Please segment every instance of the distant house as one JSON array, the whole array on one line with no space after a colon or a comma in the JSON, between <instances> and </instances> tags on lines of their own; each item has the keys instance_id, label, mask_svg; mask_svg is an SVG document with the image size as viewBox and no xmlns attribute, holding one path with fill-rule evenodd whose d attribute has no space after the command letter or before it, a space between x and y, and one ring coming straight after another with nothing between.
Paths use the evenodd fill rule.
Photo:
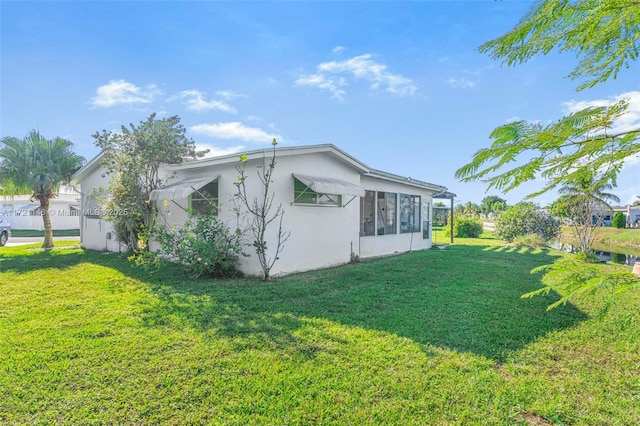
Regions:
<instances>
[{"instance_id":1,"label":"distant house","mask_svg":"<svg viewBox=\"0 0 640 426\"><path fill-rule=\"evenodd\" d=\"M0 214L4 215L9 221L14 230L44 230L41 207L39 201L32 201L30 195L22 195L20 196L0 196ZM73 187L67 186L62 186L54 198L50 199L49 211L53 230L70 230L79 228L80 195Z\"/></svg>"},{"instance_id":2,"label":"distant house","mask_svg":"<svg viewBox=\"0 0 640 426\"><path fill-rule=\"evenodd\" d=\"M431 247L431 224L432 196L446 191L446 187L373 169L336 147L328 144L322 145L278 148L272 188L275 194L274 206L282 203L285 209L283 226L291 235L272 273L282 274L348 263L352 254L364 258L422 249ZM179 227L186 218L185 208L201 209L208 204L205 200L216 200L219 206L217 214L222 221L231 222L235 217L233 213L235 185L238 175L239 154L204 159L163 167L161 173L168 179L166 187L152 192L150 197L164 212L162 219L167 225ZM91 214L96 205L91 196L94 187L107 187L108 181L98 155L74 175L73 182L80 185L82 202L81 211L81 244L89 249L116 251L121 248L110 225L99 215ZM271 149L247 152L247 189L250 197L259 195L262 188L255 171L266 165L271 157ZM258 275L262 272L255 255L241 260L239 267L247 275Z\"/></svg>"},{"instance_id":3,"label":"distant house","mask_svg":"<svg viewBox=\"0 0 640 426\"><path fill-rule=\"evenodd\" d=\"M640 206L625 205L627 206L615 206L612 208L613 212L622 212L625 216L627 227L640 227Z\"/></svg>"},{"instance_id":4,"label":"distant house","mask_svg":"<svg viewBox=\"0 0 640 426\"><path fill-rule=\"evenodd\" d=\"M599 223L603 226L612 226L613 216L618 212L623 213L626 223L626 227L636 228L640 227L640 206L635 206L628 205L624 206L612 206L610 210L595 211L592 218L594 224Z\"/></svg>"}]
</instances>

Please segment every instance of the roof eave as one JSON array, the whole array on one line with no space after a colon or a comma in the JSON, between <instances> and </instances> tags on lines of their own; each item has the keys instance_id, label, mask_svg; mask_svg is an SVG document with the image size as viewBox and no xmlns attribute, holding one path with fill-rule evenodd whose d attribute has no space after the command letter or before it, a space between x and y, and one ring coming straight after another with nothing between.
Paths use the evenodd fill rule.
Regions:
<instances>
[{"instance_id":1,"label":"roof eave","mask_svg":"<svg viewBox=\"0 0 640 426\"><path fill-rule=\"evenodd\" d=\"M70 182L71 185L77 185L96 169L101 165L101 161L103 157L103 152L101 152L93 158L72 176Z\"/></svg>"},{"instance_id":2,"label":"roof eave","mask_svg":"<svg viewBox=\"0 0 640 426\"><path fill-rule=\"evenodd\" d=\"M350 165L362 173L366 173L370 170L368 166L331 144L323 144L319 145L314 145L276 148L276 156L284 157L294 155L318 153L329 153L335 156L344 162ZM264 149L256 150L208 158L177 164L167 165L168 168L174 171L182 170L195 169L204 167L220 165L238 162L240 155L246 155L247 161L264 158L267 155L271 154L273 148L266 148Z\"/></svg>"},{"instance_id":3,"label":"roof eave","mask_svg":"<svg viewBox=\"0 0 640 426\"><path fill-rule=\"evenodd\" d=\"M377 170L372 170L368 173L365 173L365 176L371 177L396 183L399 183L420 188L426 189L435 193L438 193L447 191L446 187L418 180L415 180L408 177L404 177Z\"/></svg>"}]
</instances>

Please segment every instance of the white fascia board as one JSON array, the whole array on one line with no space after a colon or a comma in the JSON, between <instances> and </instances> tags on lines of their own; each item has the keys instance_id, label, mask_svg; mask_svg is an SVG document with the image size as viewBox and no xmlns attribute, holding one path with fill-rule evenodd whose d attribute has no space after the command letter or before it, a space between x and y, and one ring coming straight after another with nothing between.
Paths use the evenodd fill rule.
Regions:
<instances>
[{"instance_id":1,"label":"white fascia board","mask_svg":"<svg viewBox=\"0 0 640 426\"><path fill-rule=\"evenodd\" d=\"M93 158L72 176L70 182L71 185L76 185L80 183L89 175L94 171L101 165L101 161L103 157L103 152L101 152Z\"/></svg>"},{"instance_id":2,"label":"white fascia board","mask_svg":"<svg viewBox=\"0 0 640 426\"><path fill-rule=\"evenodd\" d=\"M446 187L408 178L388 174L385 172L377 171L373 171L370 173L366 173L365 176L373 178L415 187L425 189L433 192L434 194L447 191Z\"/></svg>"},{"instance_id":3,"label":"white fascia board","mask_svg":"<svg viewBox=\"0 0 640 426\"><path fill-rule=\"evenodd\" d=\"M361 173L366 173L370 170L367 166L345 152L330 144L324 144L322 145L317 145L276 148L276 157L285 157L289 156L319 153L329 153L358 170ZM263 149L245 152L241 152L234 154L191 161L179 164L167 165L169 169L174 171L200 168L240 162L239 155L247 155L247 161L266 158L271 156L272 152L272 148Z\"/></svg>"}]
</instances>

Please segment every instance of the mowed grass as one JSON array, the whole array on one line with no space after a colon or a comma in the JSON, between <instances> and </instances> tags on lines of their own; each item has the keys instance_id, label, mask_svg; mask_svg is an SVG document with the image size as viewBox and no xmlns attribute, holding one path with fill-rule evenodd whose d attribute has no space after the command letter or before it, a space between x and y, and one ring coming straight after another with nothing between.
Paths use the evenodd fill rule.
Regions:
<instances>
[{"instance_id":1,"label":"mowed grass","mask_svg":"<svg viewBox=\"0 0 640 426\"><path fill-rule=\"evenodd\" d=\"M578 306L566 305L547 313L545 309L558 295L522 300L519 295L540 287L540 277L528 273L535 266L554 261L559 252L506 248L493 240L460 240L445 249L416 252L285 277L267 284L254 279L193 281L171 266L150 275L130 265L122 256L67 248L41 252L33 247L0 248L0 423L5 424L386 424L640 424L640 329L639 320L640 296L628 293L603 321L593 318L604 300L598 297Z\"/></svg>"},{"instance_id":2,"label":"mowed grass","mask_svg":"<svg viewBox=\"0 0 640 426\"><path fill-rule=\"evenodd\" d=\"M44 237L44 231L40 230L13 229L11 232L12 237ZM72 229L70 230L53 230L53 237L74 237L80 235L80 229Z\"/></svg>"},{"instance_id":3,"label":"mowed grass","mask_svg":"<svg viewBox=\"0 0 640 426\"><path fill-rule=\"evenodd\" d=\"M595 241L596 245L618 247L630 249L635 253L640 252L640 228L625 228L619 229L611 227L599 227ZM565 227L563 230L563 239L569 241L574 239L571 228Z\"/></svg>"},{"instance_id":4,"label":"mowed grass","mask_svg":"<svg viewBox=\"0 0 640 426\"><path fill-rule=\"evenodd\" d=\"M611 227L601 227L599 235L599 239L605 242L609 241L614 242L631 242L635 246L640 247L640 228L625 228L619 229Z\"/></svg>"}]
</instances>

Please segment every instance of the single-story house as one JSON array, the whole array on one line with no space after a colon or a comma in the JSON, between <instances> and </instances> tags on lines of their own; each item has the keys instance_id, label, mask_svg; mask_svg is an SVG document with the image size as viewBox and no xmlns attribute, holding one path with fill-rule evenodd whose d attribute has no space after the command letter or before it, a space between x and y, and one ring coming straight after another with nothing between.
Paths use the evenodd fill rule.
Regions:
<instances>
[{"instance_id":1,"label":"single-story house","mask_svg":"<svg viewBox=\"0 0 640 426\"><path fill-rule=\"evenodd\" d=\"M19 196L0 196L0 213L6 217L14 230L44 230L43 216L39 201L33 201L29 195L23 195ZM53 230L74 230L79 228L80 194L73 187L67 186L61 186L54 198L50 199L49 211Z\"/></svg>"},{"instance_id":2,"label":"single-story house","mask_svg":"<svg viewBox=\"0 0 640 426\"><path fill-rule=\"evenodd\" d=\"M276 148L276 167L272 177L271 191L275 194L274 206L282 205L285 211L282 227L291 234L272 272L272 276L348 263L353 255L365 258L431 248L431 213L433 196L448 190L442 186L373 169L331 144ZM220 220L231 224L235 220L234 207L240 154L207 158L162 167L161 173L167 183L165 187L151 192L151 198L162 212L160 222L179 227L187 217L185 208L200 209L213 199L218 205L217 213ZM107 187L109 181L98 155L74 175L72 182L80 185L82 202L80 224L82 246L90 249L116 251L122 249L114 237L111 226L98 214L92 214L96 207L91 195L96 187ZM272 148L246 152L247 190L249 197L258 196L263 189L257 175L258 168L267 166L272 156ZM258 258L254 255L240 260L239 269L247 275L261 275ZM277 231L276 224L266 240L272 241Z\"/></svg>"},{"instance_id":3,"label":"single-story house","mask_svg":"<svg viewBox=\"0 0 640 426\"><path fill-rule=\"evenodd\" d=\"M622 212L626 218L627 227L634 227L636 228L640 226L640 206L634 205L636 206L629 205L624 206L613 206L613 212Z\"/></svg>"}]
</instances>

